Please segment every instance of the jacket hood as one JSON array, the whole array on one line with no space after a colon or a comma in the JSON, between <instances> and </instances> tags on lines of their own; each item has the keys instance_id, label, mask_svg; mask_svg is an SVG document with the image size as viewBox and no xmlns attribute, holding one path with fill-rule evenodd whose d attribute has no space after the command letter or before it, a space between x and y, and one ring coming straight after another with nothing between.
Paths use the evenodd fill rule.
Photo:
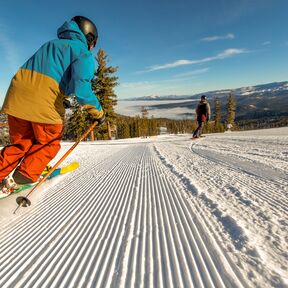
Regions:
<instances>
[{"instance_id":1,"label":"jacket hood","mask_svg":"<svg viewBox=\"0 0 288 288\"><path fill-rule=\"evenodd\" d=\"M86 45L87 45L87 41L85 36L82 32L78 26L76 22L72 21L66 21L57 31L57 35L59 39L65 39L76 40L76 39L81 41L82 42Z\"/></svg>"}]
</instances>

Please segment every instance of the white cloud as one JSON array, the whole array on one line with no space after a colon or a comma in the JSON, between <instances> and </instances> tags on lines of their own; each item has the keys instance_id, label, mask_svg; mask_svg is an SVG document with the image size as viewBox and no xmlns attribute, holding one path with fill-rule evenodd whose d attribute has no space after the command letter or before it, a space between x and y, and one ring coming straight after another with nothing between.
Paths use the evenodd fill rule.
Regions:
<instances>
[{"instance_id":1,"label":"white cloud","mask_svg":"<svg viewBox=\"0 0 288 288\"><path fill-rule=\"evenodd\" d=\"M211 69L207 68L203 68L201 69L195 70L183 73L178 74L173 77L179 78L177 77L184 77L197 75L205 73L209 71Z\"/></svg>"},{"instance_id":2,"label":"white cloud","mask_svg":"<svg viewBox=\"0 0 288 288\"><path fill-rule=\"evenodd\" d=\"M231 57L235 55L243 54L244 53L248 53L248 50L244 49L232 48L230 48L223 51L223 52L218 54L217 56L213 57L211 57L212 60L223 59Z\"/></svg>"},{"instance_id":3,"label":"white cloud","mask_svg":"<svg viewBox=\"0 0 288 288\"><path fill-rule=\"evenodd\" d=\"M249 51L245 49L233 48L229 48L231 49L227 49L220 53L215 56L207 57L202 59L196 60L178 60L172 63L165 64L161 65L154 65L148 68L145 72L149 72L166 69L174 68L180 66L187 65L191 65L205 63L217 60L220 60L244 53L248 53Z\"/></svg>"},{"instance_id":4,"label":"white cloud","mask_svg":"<svg viewBox=\"0 0 288 288\"><path fill-rule=\"evenodd\" d=\"M234 39L235 37L236 36L232 33L228 33L227 35L219 36L213 36L202 38L201 41L206 41L208 42L221 40Z\"/></svg>"},{"instance_id":5,"label":"white cloud","mask_svg":"<svg viewBox=\"0 0 288 288\"><path fill-rule=\"evenodd\" d=\"M197 64L197 61L187 60L179 60L175 61L175 62L162 65L154 65L149 68L149 71L154 71L163 69L167 69L176 67L186 65Z\"/></svg>"},{"instance_id":6,"label":"white cloud","mask_svg":"<svg viewBox=\"0 0 288 288\"><path fill-rule=\"evenodd\" d=\"M266 46L271 44L271 41L266 41L261 44L264 46Z\"/></svg>"}]
</instances>

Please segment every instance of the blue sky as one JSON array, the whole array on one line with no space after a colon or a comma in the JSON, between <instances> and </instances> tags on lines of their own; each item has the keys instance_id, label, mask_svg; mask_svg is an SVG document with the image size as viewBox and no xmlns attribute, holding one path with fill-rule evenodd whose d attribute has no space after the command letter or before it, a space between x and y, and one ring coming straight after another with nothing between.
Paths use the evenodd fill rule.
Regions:
<instances>
[{"instance_id":1,"label":"blue sky","mask_svg":"<svg viewBox=\"0 0 288 288\"><path fill-rule=\"evenodd\" d=\"M0 106L3 100L11 79L19 67L45 42L55 38L57 29L67 20L76 15L81 15L91 18L96 23L99 33L99 40L94 53L100 48L106 51L110 59L110 64L118 67L119 86L115 89L119 99L150 95L189 95L217 89L233 88L277 81L287 80L288 57L288 16L288 0L282 0L146 0L75 1L71 0L57 1L28 0L24 1L16 0L12 1L2 1L0 12Z\"/></svg>"}]
</instances>

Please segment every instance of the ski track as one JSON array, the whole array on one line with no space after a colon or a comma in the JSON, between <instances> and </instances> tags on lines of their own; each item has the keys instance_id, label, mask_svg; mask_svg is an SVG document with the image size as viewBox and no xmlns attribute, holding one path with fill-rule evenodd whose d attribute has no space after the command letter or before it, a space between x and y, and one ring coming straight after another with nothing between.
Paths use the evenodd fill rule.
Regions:
<instances>
[{"instance_id":1,"label":"ski track","mask_svg":"<svg viewBox=\"0 0 288 288\"><path fill-rule=\"evenodd\" d=\"M263 177L263 171L260 175L257 173L257 166L252 171L246 167L241 168L241 162L238 161L237 166L230 164L231 159L224 159L227 161L220 160L213 155L211 156L206 152L203 153L201 149L200 150L194 147L190 149L192 152L197 154L201 157L213 162L217 164L221 163L221 168L223 172L226 168L233 170L237 173L238 172L242 173L243 172L248 174L244 181L243 178L239 178L238 183L243 186L247 185L247 178L256 178L258 181L260 177L265 182L269 182L269 186L271 186L271 191L268 195L264 194L262 188L257 181L253 181L249 182L249 188L253 195L257 195L258 198L269 204L274 211L276 211L280 208L287 216L288 214L288 206L287 195L282 192L284 187L288 185L288 181L277 176L273 178L274 172L269 174L271 175L270 177L267 171L267 177ZM272 191L278 191L278 194ZM253 177L249 177L250 174ZM260 171L260 166L258 168Z\"/></svg>"},{"instance_id":2,"label":"ski track","mask_svg":"<svg viewBox=\"0 0 288 288\"><path fill-rule=\"evenodd\" d=\"M241 265L240 268L246 271L248 278L253 282L252 287L286 287L287 282L287 229L288 225L287 212L287 174L283 176L281 169L276 167L272 173L276 179L266 174L267 169L262 160L260 165L254 158L254 166L258 166L258 170L251 166L247 166L244 154L249 149L246 144L240 149L235 149L234 154L230 151L233 146L229 146L230 137L226 141L221 138L221 150L230 148L228 155L215 149L219 143L217 137L211 136L195 142L187 141L187 146L181 145L174 145L176 143L156 144L156 150L163 163L178 177L180 182L185 186L193 205L199 213L219 242L227 244L227 237L232 241L234 248L227 245L226 249L234 260L245 263L247 267ZM271 155L278 143L276 140L269 154ZM240 157L241 161L234 162L233 157ZM281 143L283 147L279 150L285 151L286 146ZM260 173L263 168L265 173ZM217 151L218 155L211 148ZM256 141L251 141L254 145Z\"/></svg>"},{"instance_id":3,"label":"ski track","mask_svg":"<svg viewBox=\"0 0 288 288\"><path fill-rule=\"evenodd\" d=\"M212 147L215 151L211 154L204 145L200 148L200 142L190 144L186 137L177 136L137 142L122 141L111 145L82 143L73 159L80 162L80 168L66 177L62 182L56 182L45 188L42 198L28 209L20 208L20 214L5 223L1 222L0 241L0 288L65 287L199 287L267 287L261 285L268 281L268 286L285 287L281 278L277 273L271 273L257 254L273 259L273 265L281 266L284 253L279 243L275 252L268 249L263 251L254 245L247 227L241 227L241 222L253 225L265 236L268 243L274 243L283 239L287 223L283 216L287 214L287 197L278 190L283 188L286 182L282 174L274 181L249 169L247 164L238 167L227 157L218 157L221 153L221 139ZM270 184L272 190L270 194L264 193L262 188ZM255 157L245 158L245 161L256 161L262 154ZM209 168L204 174L201 166L207 164ZM220 205L228 201L229 210ZM62 152L70 148L69 144L64 145ZM197 176L201 176L206 185L200 182ZM279 228L273 226L272 220L276 222ZM249 180L249 189L240 189L247 186ZM280 257L279 263L273 258ZM285 167L284 161L279 168ZM233 217L239 217L237 223Z\"/></svg>"}]
</instances>

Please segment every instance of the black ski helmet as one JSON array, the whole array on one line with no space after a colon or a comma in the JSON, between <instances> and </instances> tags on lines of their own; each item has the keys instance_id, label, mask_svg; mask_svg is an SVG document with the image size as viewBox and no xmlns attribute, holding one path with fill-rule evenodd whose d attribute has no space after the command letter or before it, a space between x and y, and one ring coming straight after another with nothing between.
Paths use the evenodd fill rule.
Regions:
<instances>
[{"instance_id":1,"label":"black ski helmet","mask_svg":"<svg viewBox=\"0 0 288 288\"><path fill-rule=\"evenodd\" d=\"M201 98L201 100L207 100L207 99L206 95L202 95Z\"/></svg>"},{"instance_id":2,"label":"black ski helmet","mask_svg":"<svg viewBox=\"0 0 288 288\"><path fill-rule=\"evenodd\" d=\"M89 19L83 16L74 16L71 20L76 22L78 26L85 36L86 37L88 46L93 45L95 48L98 37L98 32L95 24Z\"/></svg>"}]
</instances>

